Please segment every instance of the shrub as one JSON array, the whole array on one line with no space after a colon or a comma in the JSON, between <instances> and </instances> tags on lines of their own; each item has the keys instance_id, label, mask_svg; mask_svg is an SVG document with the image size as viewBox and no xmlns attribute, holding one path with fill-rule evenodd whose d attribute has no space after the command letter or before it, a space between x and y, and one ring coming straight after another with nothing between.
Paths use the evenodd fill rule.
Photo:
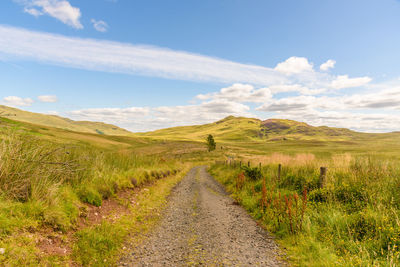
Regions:
<instances>
[{"instance_id":1,"label":"shrub","mask_svg":"<svg viewBox=\"0 0 400 267\"><path fill-rule=\"evenodd\" d=\"M251 180L255 181L260 179L262 178L262 174L260 169L259 168L255 168L244 166L242 168L244 171L245 176Z\"/></svg>"},{"instance_id":2,"label":"shrub","mask_svg":"<svg viewBox=\"0 0 400 267\"><path fill-rule=\"evenodd\" d=\"M319 188L314 190L309 193L309 200L316 203L323 203L328 201L329 194L333 193L326 188L320 189L322 188Z\"/></svg>"}]
</instances>

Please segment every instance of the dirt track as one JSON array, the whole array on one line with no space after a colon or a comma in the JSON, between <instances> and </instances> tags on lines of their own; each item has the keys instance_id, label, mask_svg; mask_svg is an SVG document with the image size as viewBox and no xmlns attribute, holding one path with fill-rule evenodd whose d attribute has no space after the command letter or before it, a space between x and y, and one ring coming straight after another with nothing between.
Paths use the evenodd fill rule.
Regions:
<instances>
[{"instance_id":1,"label":"dirt track","mask_svg":"<svg viewBox=\"0 0 400 267\"><path fill-rule=\"evenodd\" d=\"M120 266L261 266L282 266L287 265L278 259L278 249L271 237L250 218L243 208L234 204L232 199L226 194L222 188L206 171L206 167L197 167L192 169L172 193L168 207L158 227L151 232L146 240L136 248L129 256L120 262Z\"/></svg>"}]
</instances>

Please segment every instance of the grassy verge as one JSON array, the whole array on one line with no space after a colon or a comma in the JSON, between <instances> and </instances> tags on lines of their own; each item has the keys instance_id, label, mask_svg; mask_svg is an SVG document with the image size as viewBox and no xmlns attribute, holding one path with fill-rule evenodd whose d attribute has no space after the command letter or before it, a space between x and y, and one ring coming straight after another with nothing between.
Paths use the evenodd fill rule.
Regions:
<instances>
[{"instance_id":1,"label":"grassy verge","mask_svg":"<svg viewBox=\"0 0 400 267\"><path fill-rule=\"evenodd\" d=\"M76 261L85 266L89 265L96 266L110 265L120 258L123 246L129 236L129 242L134 243L138 242L142 235L147 231L157 222L160 217L160 212L166 203L167 197L172 189L183 177L187 169L178 175L158 181L140 194L136 201L140 204L136 207L131 207L129 213L122 217L117 221L112 223L105 221L96 226L84 229L76 233L77 241L74 247L73 256Z\"/></svg>"},{"instance_id":2,"label":"grassy verge","mask_svg":"<svg viewBox=\"0 0 400 267\"><path fill-rule=\"evenodd\" d=\"M76 140L70 144L55 136L50 139L34 131L28 131L19 124L6 124L2 121L0 127L0 265L13 266L63 265L74 260L85 265L89 264L85 256L90 254L92 262L100 262L104 255L110 256L117 251L130 229L138 222L140 217L146 218L148 209L159 208L169 189L182 175L187 166L172 158L165 158L160 155L140 155L129 149L128 145L120 146L109 145L105 148ZM101 207L106 200L118 198L119 193L141 187L151 183L155 183L148 196L155 203L150 203L145 198L141 201L144 206L132 212L136 219L132 220L127 217L118 221L104 222L91 228L80 230L79 223L85 216L88 206ZM40 246L42 240L56 233L63 243L71 240L72 256L69 251L61 253L44 253ZM70 233L79 230L73 238L69 238ZM95 244L89 250L87 241ZM86 254L79 254L81 249Z\"/></svg>"},{"instance_id":3,"label":"grassy verge","mask_svg":"<svg viewBox=\"0 0 400 267\"><path fill-rule=\"evenodd\" d=\"M279 242L286 248L293 264L300 266L395 266L399 265L400 227L400 193L400 169L396 161L369 157L353 157L347 154L337 155L331 158L318 159L313 155L296 155L292 156L275 154L277 155L265 157L261 168L242 168L238 166L214 165L209 170L247 210L256 219L278 238ZM328 167L327 179L323 189L319 188L319 169L322 165ZM278 163L282 163L281 178L277 177Z\"/></svg>"}]
</instances>

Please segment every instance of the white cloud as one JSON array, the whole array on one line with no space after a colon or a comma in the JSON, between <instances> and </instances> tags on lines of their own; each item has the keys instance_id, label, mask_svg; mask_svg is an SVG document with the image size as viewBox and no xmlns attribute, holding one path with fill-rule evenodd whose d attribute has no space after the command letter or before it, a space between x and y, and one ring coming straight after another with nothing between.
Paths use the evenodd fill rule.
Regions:
<instances>
[{"instance_id":1,"label":"white cloud","mask_svg":"<svg viewBox=\"0 0 400 267\"><path fill-rule=\"evenodd\" d=\"M296 97L291 97L279 99L275 99L257 108L257 110L261 111L272 112L283 112L295 110L297 111L306 109L310 108L310 107L314 102L316 98L312 96L298 96Z\"/></svg>"},{"instance_id":2,"label":"white cloud","mask_svg":"<svg viewBox=\"0 0 400 267\"><path fill-rule=\"evenodd\" d=\"M349 78L348 75L338 75L336 79L331 82L331 87L335 89L341 89L346 88L359 87L367 84L372 80L370 77L364 76L366 77Z\"/></svg>"},{"instance_id":3,"label":"white cloud","mask_svg":"<svg viewBox=\"0 0 400 267\"><path fill-rule=\"evenodd\" d=\"M43 13L37 9L35 8L31 8L25 7L24 10L24 12L36 17L40 17L39 16L43 15Z\"/></svg>"},{"instance_id":4,"label":"white cloud","mask_svg":"<svg viewBox=\"0 0 400 267\"><path fill-rule=\"evenodd\" d=\"M315 126L326 126L342 128L346 128L358 131L367 132L382 132L399 131L400 119L399 113L395 114L375 113L374 114L357 112L343 111L327 111L313 110L307 109L309 110L304 110L278 113L273 117L289 119L306 122Z\"/></svg>"},{"instance_id":5,"label":"white cloud","mask_svg":"<svg viewBox=\"0 0 400 267\"><path fill-rule=\"evenodd\" d=\"M298 92L305 95L313 95L322 93L326 91L326 89L322 88L310 89L307 87L300 84L283 84L281 85L273 85L269 87L270 91L275 94L277 93L288 92Z\"/></svg>"},{"instance_id":6,"label":"white cloud","mask_svg":"<svg viewBox=\"0 0 400 267\"><path fill-rule=\"evenodd\" d=\"M3 98L3 102L5 105L12 106L30 106L35 102L30 98L23 98L16 96L8 96Z\"/></svg>"},{"instance_id":7,"label":"white cloud","mask_svg":"<svg viewBox=\"0 0 400 267\"><path fill-rule=\"evenodd\" d=\"M134 131L146 131L168 127L201 124L206 123L210 123L230 115L243 116L253 116L249 111L249 107L242 104L226 100L212 100L196 105L168 106L163 106L151 108L143 107L119 108L102 108L79 110L68 112L67 116L76 120L83 120L98 121L116 124L124 128Z\"/></svg>"},{"instance_id":8,"label":"white cloud","mask_svg":"<svg viewBox=\"0 0 400 267\"><path fill-rule=\"evenodd\" d=\"M239 102L237 103L250 102L259 103L267 101L272 98L271 91L267 88L255 89L252 85L237 83L225 88L222 88L219 92L215 93L205 94L206 95L200 94L195 97L201 100L212 99L216 99L232 101Z\"/></svg>"},{"instance_id":9,"label":"white cloud","mask_svg":"<svg viewBox=\"0 0 400 267\"><path fill-rule=\"evenodd\" d=\"M80 120L87 120L103 122L114 123L125 123L134 120L139 117L147 116L149 113L149 108L143 107L132 107L128 108L99 108L76 110L67 113L75 119Z\"/></svg>"},{"instance_id":10,"label":"white cloud","mask_svg":"<svg viewBox=\"0 0 400 267\"><path fill-rule=\"evenodd\" d=\"M334 67L336 63L336 61L331 59L328 60L324 63L320 65L320 70L322 71L326 71L332 68L334 68Z\"/></svg>"},{"instance_id":11,"label":"white cloud","mask_svg":"<svg viewBox=\"0 0 400 267\"><path fill-rule=\"evenodd\" d=\"M65 24L77 29L83 29L83 26L80 21L81 13L79 8L71 6L71 4L66 0L14 0L14 1L23 5L24 7L24 12L32 15L36 17L46 14L52 17L57 19Z\"/></svg>"},{"instance_id":12,"label":"white cloud","mask_svg":"<svg viewBox=\"0 0 400 267\"><path fill-rule=\"evenodd\" d=\"M278 64L274 69L282 73L290 75L291 74L297 74L305 72L312 72L313 70L313 64L309 63L307 58L301 57L290 57L285 61Z\"/></svg>"},{"instance_id":13,"label":"white cloud","mask_svg":"<svg viewBox=\"0 0 400 267\"><path fill-rule=\"evenodd\" d=\"M67 115L73 119L83 120L102 121L114 124L133 131L146 131L174 126L195 125L213 122L230 115L238 116L266 118L263 114L268 114L269 117L292 119L305 122L316 126L325 125L333 127L342 127L360 131L379 132L400 131L400 81L390 83L391 88L375 92L371 91L363 94L345 95L292 95L279 98L274 97L269 88L257 89L249 84L234 84L216 92L197 96L198 104L173 106L118 108L103 108L79 110L68 112ZM242 103L257 103L261 105L254 109ZM300 93L300 88L288 87L287 90L296 90ZM259 94L264 101L260 102Z\"/></svg>"},{"instance_id":14,"label":"white cloud","mask_svg":"<svg viewBox=\"0 0 400 267\"><path fill-rule=\"evenodd\" d=\"M92 22L93 26L97 31L102 32L107 32L107 31L109 27L107 23L101 20L99 20L91 19L91 24Z\"/></svg>"},{"instance_id":15,"label":"white cloud","mask_svg":"<svg viewBox=\"0 0 400 267\"><path fill-rule=\"evenodd\" d=\"M58 100L57 96L53 95L41 95L43 96L38 96L39 101L49 103L54 103L58 101Z\"/></svg>"},{"instance_id":16,"label":"white cloud","mask_svg":"<svg viewBox=\"0 0 400 267\"><path fill-rule=\"evenodd\" d=\"M277 65L275 69L257 65L243 64L227 60L196 54L151 46L136 45L91 39L74 38L51 34L31 31L13 27L0 25L0 57L9 60L21 59L26 60L32 60L54 65L99 71L151 76L173 79L207 82L215 82L228 84L237 83L251 84L266 88L270 87L271 92L278 91L298 91L304 94L312 95L320 93L329 89L339 89L358 86L367 84L371 80L369 77L351 78L346 75L336 76L321 72L314 71L312 65L306 58L292 57Z\"/></svg>"},{"instance_id":17,"label":"white cloud","mask_svg":"<svg viewBox=\"0 0 400 267\"><path fill-rule=\"evenodd\" d=\"M359 108L376 109L400 109L400 85L392 88L373 93L361 94L363 95L357 94L347 97L343 97L343 101L345 105L346 105L350 108L354 108L361 109Z\"/></svg>"},{"instance_id":18,"label":"white cloud","mask_svg":"<svg viewBox=\"0 0 400 267\"><path fill-rule=\"evenodd\" d=\"M59 112L57 111L48 111L46 112L45 113L45 114L57 116L59 115Z\"/></svg>"},{"instance_id":19,"label":"white cloud","mask_svg":"<svg viewBox=\"0 0 400 267\"><path fill-rule=\"evenodd\" d=\"M98 40L66 37L58 35L31 31L7 26L0 26L0 53L26 59L35 60L46 63L84 69L102 71L154 76L166 78L199 81L208 81L228 83L239 82L250 82L254 84L280 84L287 80L284 76L269 68L255 65L243 64L222 59L150 46L144 46Z\"/></svg>"}]
</instances>

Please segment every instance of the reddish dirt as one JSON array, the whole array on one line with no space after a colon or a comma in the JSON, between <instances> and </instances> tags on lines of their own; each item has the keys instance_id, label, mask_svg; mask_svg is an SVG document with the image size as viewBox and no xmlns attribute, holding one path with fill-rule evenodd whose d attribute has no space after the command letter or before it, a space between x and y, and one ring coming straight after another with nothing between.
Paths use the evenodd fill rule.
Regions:
<instances>
[{"instance_id":1,"label":"reddish dirt","mask_svg":"<svg viewBox=\"0 0 400 267\"><path fill-rule=\"evenodd\" d=\"M43 255L44 254L58 256L64 256L69 255L72 251L71 247L75 239L74 234L78 231L87 227L100 224L105 220L113 222L119 219L120 217L129 213L129 205L133 205L137 202L135 200L137 196L144 188L136 188L134 189L129 189L118 193L117 197L104 200L103 199L102 206L98 207L88 204L84 204L80 209L81 214L78 220L76 228L64 234L62 232L58 232L51 228L42 229L39 233L40 238L36 241L37 245Z\"/></svg>"},{"instance_id":2,"label":"reddish dirt","mask_svg":"<svg viewBox=\"0 0 400 267\"><path fill-rule=\"evenodd\" d=\"M138 193L149 189L145 188L153 183L149 183L133 189L128 189L121 191L114 197L102 201L102 205L98 207L88 204L83 204L80 208L80 216L78 219L77 226L66 233L58 232L51 228L46 228L39 231L39 237L37 241L37 246L43 254L58 256L65 256L71 254L76 232L90 226L101 224L101 222L105 220L110 222L114 222L131 211L128 208L139 204L136 201ZM72 262L70 266L75 266Z\"/></svg>"}]
</instances>

